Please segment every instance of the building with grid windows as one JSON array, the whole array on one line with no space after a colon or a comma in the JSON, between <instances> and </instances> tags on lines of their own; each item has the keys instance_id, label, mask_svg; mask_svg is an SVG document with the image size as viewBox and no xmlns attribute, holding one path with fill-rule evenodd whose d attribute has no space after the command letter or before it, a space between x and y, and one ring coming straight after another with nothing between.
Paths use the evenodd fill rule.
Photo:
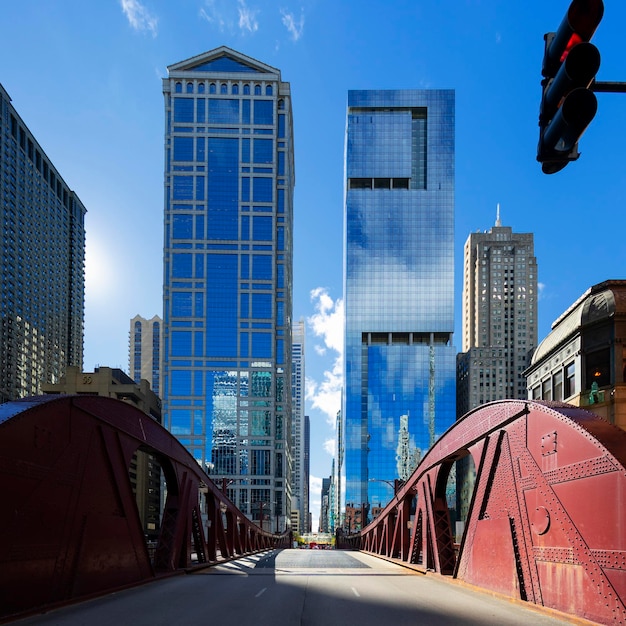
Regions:
<instances>
[{"instance_id":1,"label":"building with grid windows","mask_svg":"<svg viewBox=\"0 0 626 626\"><path fill-rule=\"evenodd\" d=\"M138 315L130 320L129 363L129 370L135 382L139 383L140 380L144 379L149 381L153 392L159 397L161 393L162 383L161 377L162 373L163 337L162 329L163 325L162 319L155 315L149 320Z\"/></svg>"},{"instance_id":2,"label":"building with grid windows","mask_svg":"<svg viewBox=\"0 0 626 626\"><path fill-rule=\"evenodd\" d=\"M344 269L345 335L343 417L345 492L345 510L360 510L392 499L394 479L406 479L424 453L455 420L455 350L451 342L454 328L454 158L455 96L452 90L349 91L347 116Z\"/></svg>"},{"instance_id":3,"label":"building with grid windows","mask_svg":"<svg viewBox=\"0 0 626 626\"><path fill-rule=\"evenodd\" d=\"M305 428L308 419L305 415L305 325L303 320L293 323L292 340L292 509L297 508L299 512L298 519L298 527L291 529L301 534L307 532L303 524L308 520L309 502L309 459Z\"/></svg>"},{"instance_id":4,"label":"building with grid windows","mask_svg":"<svg viewBox=\"0 0 626 626\"><path fill-rule=\"evenodd\" d=\"M199 464L211 472L241 510L269 530L284 530L291 518L291 326L292 304L292 205L294 174L290 85L282 80L279 70L224 46L170 66L163 84L165 107L164 377L163 392L165 424L190 451Z\"/></svg>"},{"instance_id":5,"label":"building with grid windows","mask_svg":"<svg viewBox=\"0 0 626 626\"><path fill-rule=\"evenodd\" d=\"M2 232L0 274L0 403L40 394L44 383L58 383L69 365L82 368L83 349L85 229L84 225L85 207L63 179L16 111L7 92L0 86L0 219Z\"/></svg>"},{"instance_id":6,"label":"building with grid windows","mask_svg":"<svg viewBox=\"0 0 626 626\"><path fill-rule=\"evenodd\" d=\"M500 224L499 206L495 224L489 231L471 233L466 241L464 252L463 313L463 352L457 357L457 418L470 410L487 402L505 399L524 399L528 396L524 371L529 366L531 351L537 346L537 262L534 253L534 238L532 233L513 233L512 228Z\"/></svg>"}]
</instances>

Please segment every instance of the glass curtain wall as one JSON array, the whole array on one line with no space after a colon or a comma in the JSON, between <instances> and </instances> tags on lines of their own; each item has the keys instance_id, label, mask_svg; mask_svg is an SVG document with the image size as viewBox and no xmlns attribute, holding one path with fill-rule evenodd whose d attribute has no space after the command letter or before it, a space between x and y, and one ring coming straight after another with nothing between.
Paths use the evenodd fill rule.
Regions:
<instances>
[{"instance_id":1,"label":"glass curtain wall","mask_svg":"<svg viewBox=\"0 0 626 626\"><path fill-rule=\"evenodd\" d=\"M169 76L164 82L166 121L164 295L165 378L164 409L166 424L244 513L271 531L284 530L290 518L290 490L291 340L293 156L289 84L281 82L279 71L224 47L169 67Z\"/></svg>"},{"instance_id":2,"label":"glass curtain wall","mask_svg":"<svg viewBox=\"0 0 626 626\"><path fill-rule=\"evenodd\" d=\"M394 481L406 479L435 440L452 424L455 418L455 369L456 351L452 344L454 318L454 91L408 91L349 91L348 100L345 173L346 177L344 241L345 352L344 391L345 505L368 510L387 503L394 494Z\"/></svg>"}]
</instances>

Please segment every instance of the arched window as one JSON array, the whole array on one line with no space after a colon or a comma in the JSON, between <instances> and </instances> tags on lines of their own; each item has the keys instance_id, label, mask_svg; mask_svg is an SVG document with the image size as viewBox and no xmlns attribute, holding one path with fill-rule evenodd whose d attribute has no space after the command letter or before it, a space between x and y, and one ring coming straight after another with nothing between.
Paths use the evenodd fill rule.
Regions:
<instances>
[{"instance_id":1,"label":"arched window","mask_svg":"<svg viewBox=\"0 0 626 626\"><path fill-rule=\"evenodd\" d=\"M267 96L269 96L273 95L273 90L272 85L267 85L265 91Z\"/></svg>"},{"instance_id":2,"label":"arched window","mask_svg":"<svg viewBox=\"0 0 626 626\"><path fill-rule=\"evenodd\" d=\"M199 83L198 88L198 92L201 93L205 93L205 84L203 83Z\"/></svg>"},{"instance_id":3,"label":"arched window","mask_svg":"<svg viewBox=\"0 0 626 626\"><path fill-rule=\"evenodd\" d=\"M250 95L250 85L248 84L244 84L243 89L244 96L245 95Z\"/></svg>"},{"instance_id":4,"label":"arched window","mask_svg":"<svg viewBox=\"0 0 626 626\"><path fill-rule=\"evenodd\" d=\"M216 85L215 83L211 83L209 86L209 93L212 94L216 94Z\"/></svg>"},{"instance_id":5,"label":"arched window","mask_svg":"<svg viewBox=\"0 0 626 626\"><path fill-rule=\"evenodd\" d=\"M228 92L228 87L226 83L222 83L220 86L220 93L223 94L227 94Z\"/></svg>"},{"instance_id":6,"label":"arched window","mask_svg":"<svg viewBox=\"0 0 626 626\"><path fill-rule=\"evenodd\" d=\"M283 101L282 99L278 101L278 109L280 110L284 110L285 106L284 105L284 99Z\"/></svg>"},{"instance_id":7,"label":"arched window","mask_svg":"<svg viewBox=\"0 0 626 626\"><path fill-rule=\"evenodd\" d=\"M239 93L239 85L237 84L233 84L232 87L232 94L234 95L238 95Z\"/></svg>"},{"instance_id":8,"label":"arched window","mask_svg":"<svg viewBox=\"0 0 626 626\"><path fill-rule=\"evenodd\" d=\"M257 95L261 95L262 93L261 89L261 85L257 84L254 88L254 94Z\"/></svg>"},{"instance_id":9,"label":"arched window","mask_svg":"<svg viewBox=\"0 0 626 626\"><path fill-rule=\"evenodd\" d=\"M186 92L189 93L193 93L193 84L192 82L188 82L186 86Z\"/></svg>"},{"instance_id":10,"label":"arched window","mask_svg":"<svg viewBox=\"0 0 626 626\"><path fill-rule=\"evenodd\" d=\"M175 87L175 93L182 93L182 83L180 82L176 82Z\"/></svg>"}]
</instances>

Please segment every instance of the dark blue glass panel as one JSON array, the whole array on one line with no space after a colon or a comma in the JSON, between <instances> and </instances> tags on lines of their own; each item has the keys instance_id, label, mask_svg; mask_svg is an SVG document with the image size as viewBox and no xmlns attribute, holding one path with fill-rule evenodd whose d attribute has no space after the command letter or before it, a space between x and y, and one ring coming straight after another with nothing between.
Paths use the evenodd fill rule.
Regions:
<instances>
[{"instance_id":1,"label":"dark blue glass panel","mask_svg":"<svg viewBox=\"0 0 626 626\"><path fill-rule=\"evenodd\" d=\"M244 99L242 102L242 124L251 124L251 107L250 100ZM245 94L245 87L244 92Z\"/></svg>"},{"instance_id":2,"label":"dark blue glass panel","mask_svg":"<svg viewBox=\"0 0 626 626\"><path fill-rule=\"evenodd\" d=\"M174 253L172 256L172 274L174 278L192 278L192 263L193 255L190 253Z\"/></svg>"},{"instance_id":3,"label":"dark blue glass panel","mask_svg":"<svg viewBox=\"0 0 626 626\"><path fill-rule=\"evenodd\" d=\"M253 255L252 276L253 280L272 280L272 257L269 255Z\"/></svg>"},{"instance_id":4,"label":"dark blue glass panel","mask_svg":"<svg viewBox=\"0 0 626 626\"><path fill-rule=\"evenodd\" d=\"M284 227L280 226L277 229L277 247L278 251L284 251L285 247Z\"/></svg>"},{"instance_id":5,"label":"dark blue glass panel","mask_svg":"<svg viewBox=\"0 0 626 626\"><path fill-rule=\"evenodd\" d=\"M196 176L196 189L195 200L200 201L204 201L205 197L205 176Z\"/></svg>"},{"instance_id":6,"label":"dark blue glass panel","mask_svg":"<svg viewBox=\"0 0 626 626\"><path fill-rule=\"evenodd\" d=\"M173 200L193 200L193 176L181 176L175 175L173 182Z\"/></svg>"},{"instance_id":7,"label":"dark blue glass panel","mask_svg":"<svg viewBox=\"0 0 626 626\"><path fill-rule=\"evenodd\" d=\"M252 358L272 358L272 339L270 333L266 333L254 332L252 335Z\"/></svg>"},{"instance_id":8,"label":"dark blue glass panel","mask_svg":"<svg viewBox=\"0 0 626 626\"><path fill-rule=\"evenodd\" d=\"M235 99L209 99L209 110L208 121L213 124L239 124L239 100Z\"/></svg>"},{"instance_id":9,"label":"dark blue glass panel","mask_svg":"<svg viewBox=\"0 0 626 626\"><path fill-rule=\"evenodd\" d=\"M172 383L173 395L178 396L187 396L191 395L191 371L173 369L170 374Z\"/></svg>"},{"instance_id":10,"label":"dark blue glass panel","mask_svg":"<svg viewBox=\"0 0 626 626\"><path fill-rule=\"evenodd\" d=\"M282 187L277 190L277 212L281 214L285 213L284 212L285 206L285 191Z\"/></svg>"},{"instance_id":11,"label":"dark blue glass panel","mask_svg":"<svg viewBox=\"0 0 626 626\"><path fill-rule=\"evenodd\" d=\"M273 162L273 139L261 139L255 138L253 144L254 148L253 155L253 162L256 164L264 164Z\"/></svg>"},{"instance_id":12,"label":"dark blue glass panel","mask_svg":"<svg viewBox=\"0 0 626 626\"><path fill-rule=\"evenodd\" d=\"M258 73L260 70L228 57L224 56L219 58L199 65L192 68L194 71L198 71L232 73Z\"/></svg>"},{"instance_id":13,"label":"dark blue glass panel","mask_svg":"<svg viewBox=\"0 0 626 626\"><path fill-rule=\"evenodd\" d=\"M249 312L249 308L250 294L246 293L242 293L240 297L240 301L241 305L240 312L241 318L246 319L250 317Z\"/></svg>"},{"instance_id":14,"label":"dark blue glass panel","mask_svg":"<svg viewBox=\"0 0 626 626\"><path fill-rule=\"evenodd\" d=\"M273 116L273 100L254 100L254 124L272 125L274 123Z\"/></svg>"},{"instance_id":15,"label":"dark blue glass panel","mask_svg":"<svg viewBox=\"0 0 626 626\"><path fill-rule=\"evenodd\" d=\"M272 317L272 298L271 294L259 293L252 293L252 319L267 319Z\"/></svg>"},{"instance_id":16,"label":"dark blue glass panel","mask_svg":"<svg viewBox=\"0 0 626 626\"><path fill-rule=\"evenodd\" d=\"M281 138L285 138L285 115L283 114L279 114L278 119L278 137Z\"/></svg>"},{"instance_id":17,"label":"dark blue glass panel","mask_svg":"<svg viewBox=\"0 0 626 626\"><path fill-rule=\"evenodd\" d=\"M195 257L195 278L200 279L204 278L205 274L205 255L201 253L197 253L193 256Z\"/></svg>"},{"instance_id":18,"label":"dark blue glass panel","mask_svg":"<svg viewBox=\"0 0 626 626\"><path fill-rule=\"evenodd\" d=\"M248 138L243 138L242 141L242 163L250 163L250 139Z\"/></svg>"},{"instance_id":19,"label":"dark blue glass panel","mask_svg":"<svg viewBox=\"0 0 626 626\"><path fill-rule=\"evenodd\" d=\"M207 238L217 240L223 239L237 240L239 224L238 217L238 174L239 140L227 138L209 138L208 174L208 207Z\"/></svg>"},{"instance_id":20,"label":"dark blue glass panel","mask_svg":"<svg viewBox=\"0 0 626 626\"><path fill-rule=\"evenodd\" d=\"M181 357L192 356L191 349L192 331L172 331L171 336L171 355Z\"/></svg>"},{"instance_id":21,"label":"dark blue glass panel","mask_svg":"<svg viewBox=\"0 0 626 626\"><path fill-rule=\"evenodd\" d=\"M189 239L193 238L193 216L189 214L174 214L173 219L173 223L172 234L174 239Z\"/></svg>"},{"instance_id":22,"label":"dark blue glass panel","mask_svg":"<svg viewBox=\"0 0 626 626\"><path fill-rule=\"evenodd\" d=\"M197 103L197 123L201 124L206 122L206 99L201 98L196 101Z\"/></svg>"},{"instance_id":23,"label":"dark blue glass panel","mask_svg":"<svg viewBox=\"0 0 626 626\"><path fill-rule=\"evenodd\" d=\"M196 140L196 150L197 148L196 160L202 162L206 161L206 154L205 143L206 141L204 137L198 137Z\"/></svg>"},{"instance_id":24,"label":"dark blue glass panel","mask_svg":"<svg viewBox=\"0 0 626 626\"><path fill-rule=\"evenodd\" d=\"M242 186L241 197L242 202L250 202L250 177L243 177L241 181Z\"/></svg>"},{"instance_id":25,"label":"dark blue glass panel","mask_svg":"<svg viewBox=\"0 0 626 626\"><path fill-rule=\"evenodd\" d=\"M255 177L253 187L253 202L272 202L273 198L273 182L271 178L265 178Z\"/></svg>"},{"instance_id":26,"label":"dark blue glass panel","mask_svg":"<svg viewBox=\"0 0 626 626\"><path fill-rule=\"evenodd\" d=\"M176 136L174 139L173 161L193 161L193 137L182 137Z\"/></svg>"},{"instance_id":27,"label":"dark blue glass panel","mask_svg":"<svg viewBox=\"0 0 626 626\"><path fill-rule=\"evenodd\" d=\"M174 122L181 123L193 123L194 119L194 98L180 98L176 97L174 100Z\"/></svg>"},{"instance_id":28,"label":"dark blue glass panel","mask_svg":"<svg viewBox=\"0 0 626 626\"><path fill-rule=\"evenodd\" d=\"M187 292L172 292L172 313L174 317L184 317L191 316L192 312L191 307L191 293Z\"/></svg>"},{"instance_id":29,"label":"dark blue glass panel","mask_svg":"<svg viewBox=\"0 0 626 626\"><path fill-rule=\"evenodd\" d=\"M170 411L171 415L171 432L176 435L187 434L187 435L191 434L191 410L173 409ZM174 378L174 371L172 375Z\"/></svg>"},{"instance_id":30,"label":"dark blue glass panel","mask_svg":"<svg viewBox=\"0 0 626 626\"><path fill-rule=\"evenodd\" d=\"M240 256L241 272L241 278L245 280L249 279L250 275L250 254L243 254Z\"/></svg>"},{"instance_id":31,"label":"dark blue glass panel","mask_svg":"<svg viewBox=\"0 0 626 626\"><path fill-rule=\"evenodd\" d=\"M238 263L237 255L229 254L207 254L207 268L208 276L206 292L207 327L210 331L207 341L207 357L237 357L237 325L238 295L237 291Z\"/></svg>"},{"instance_id":32,"label":"dark blue glass panel","mask_svg":"<svg viewBox=\"0 0 626 626\"><path fill-rule=\"evenodd\" d=\"M272 223L273 221L271 217L261 216L253 216L253 241L271 241L273 238L273 227Z\"/></svg>"},{"instance_id":33,"label":"dark blue glass panel","mask_svg":"<svg viewBox=\"0 0 626 626\"><path fill-rule=\"evenodd\" d=\"M242 241L249 241L250 237L250 216L246 215L241 216L241 237Z\"/></svg>"}]
</instances>

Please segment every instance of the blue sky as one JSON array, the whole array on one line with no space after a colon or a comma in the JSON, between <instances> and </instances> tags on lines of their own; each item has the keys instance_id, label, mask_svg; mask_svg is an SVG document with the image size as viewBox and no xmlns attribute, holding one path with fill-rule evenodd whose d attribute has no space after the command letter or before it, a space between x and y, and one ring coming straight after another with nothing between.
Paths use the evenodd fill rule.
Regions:
<instances>
[{"instance_id":1,"label":"blue sky","mask_svg":"<svg viewBox=\"0 0 626 626\"><path fill-rule=\"evenodd\" d=\"M317 517L321 477L330 475L334 416L339 407L341 344L343 161L347 89L422 88L456 89L456 348L460 349L462 249L469 232L491 228L500 202L502 223L519 232L534 232L540 284L539 338L545 337L553 321L591 285L610 278L625 278L626 94L598 94L599 111L580 144L582 157L557 175L545 176L535 160L543 33L557 28L569 4L567 0L512 2L508 0L104 0L23 0L3 3L3 36L0 40L1 81L22 118L65 179L87 207L87 273L84 369L105 365L127 369L129 320L135 315L161 314L163 222L163 101L161 85L167 66L225 44L279 69L292 88L296 158L294 319L307 319L307 371L311 425L312 509ZM593 40L603 55L598 80L626 80L622 40L626 9L622 0L605 0L605 16Z\"/></svg>"}]
</instances>

